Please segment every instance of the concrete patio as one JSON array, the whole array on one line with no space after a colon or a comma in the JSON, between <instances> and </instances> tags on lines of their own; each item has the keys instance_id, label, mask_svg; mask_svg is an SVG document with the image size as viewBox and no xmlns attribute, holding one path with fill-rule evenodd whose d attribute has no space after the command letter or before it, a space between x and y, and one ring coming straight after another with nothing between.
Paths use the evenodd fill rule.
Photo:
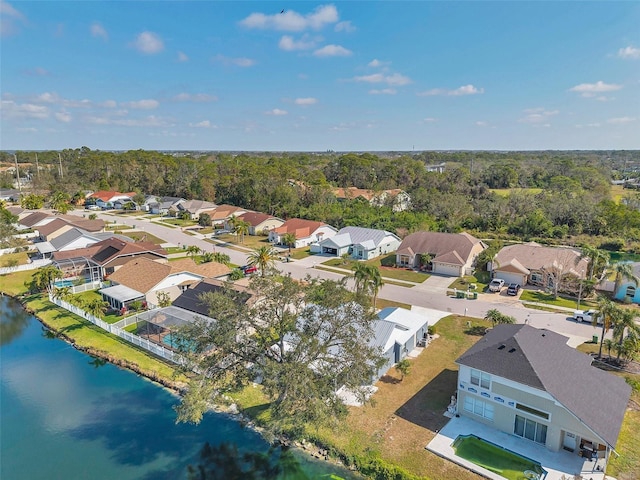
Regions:
<instances>
[{"instance_id":1,"label":"concrete patio","mask_svg":"<svg viewBox=\"0 0 640 480\"><path fill-rule=\"evenodd\" d=\"M470 462L456 455L452 445L456 438L460 435L474 435L516 453L540 463L547 473L543 480L573 480L575 475L579 475L586 480L604 480L605 476L603 472L605 465L604 458L597 461L588 461L574 453L565 451L553 452L543 446L522 438L502 432L465 417L454 417L447 424L425 448L438 455L490 479L503 480L503 477Z\"/></svg>"}]
</instances>

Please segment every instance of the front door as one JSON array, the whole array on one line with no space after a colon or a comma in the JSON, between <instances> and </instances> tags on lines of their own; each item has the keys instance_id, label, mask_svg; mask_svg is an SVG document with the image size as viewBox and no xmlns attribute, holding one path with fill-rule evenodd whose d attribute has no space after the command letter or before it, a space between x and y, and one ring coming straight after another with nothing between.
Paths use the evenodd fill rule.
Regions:
<instances>
[{"instance_id":1,"label":"front door","mask_svg":"<svg viewBox=\"0 0 640 480\"><path fill-rule=\"evenodd\" d=\"M563 447L565 450L574 451L576 448L576 435L572 433L568 432L565 431L564 434Z\"/></svg>"}]
</instances>

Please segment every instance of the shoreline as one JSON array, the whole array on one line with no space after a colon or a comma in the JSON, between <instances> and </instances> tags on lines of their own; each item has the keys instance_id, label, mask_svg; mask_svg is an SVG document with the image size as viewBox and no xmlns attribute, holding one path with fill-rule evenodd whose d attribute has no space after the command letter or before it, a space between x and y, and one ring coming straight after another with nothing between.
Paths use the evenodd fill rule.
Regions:
<instances>
[{"instance_id":1,"label":"shoreline","mask_svg":"<svg viewBox=\"0 0 640 480\"><path fill-rule=\"evenodd\" d=\"M88 355L108 362L116 367L128 370L157 385L168 390L177 397L182 397L187 388L186 384L168 379L154 372L148 372L135 363L114 356L105 351L79 345L75 339L48 323L26 304L23 295L15 296L0 290L0 295L9 297L18 302L26 312L34 317L43 327L78 351ZM321 460L340 467L362 476L354 467L347 465L338 458L329 455L329 447L317 445L307 440L295 441L282 434L278 435L271 442L267 439L264 433L266 429L257 424L253 418L247 416L234 402L227 406L222 404L209 404L208 411L228 417L241 424L242 428L248 428L259 434L266 442L272 446L276 445L284 449L293 448L317 460ZM84 323L85 319L79 319Z\"/></svg>"}]
</instances>

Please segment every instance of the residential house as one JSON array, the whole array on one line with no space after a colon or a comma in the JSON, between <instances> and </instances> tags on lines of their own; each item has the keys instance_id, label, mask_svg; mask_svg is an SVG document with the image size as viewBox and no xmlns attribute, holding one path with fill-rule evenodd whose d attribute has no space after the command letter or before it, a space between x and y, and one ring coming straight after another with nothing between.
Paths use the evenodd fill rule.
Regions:
<instances>
[{"instance_id":1,"label":"residential house","mask_svg":"<svg viewBox=\"0 0 640 480\"><path fill-rule=\"evenodd\" d=\"M35 211L19 219L19 225L24 229L32 229L37 230L37 227L53 221L56 217L46 212L39 211Z\"/></svg>"},{"instance_id":2,"label":"residential house","mask_svg":"<svg viewBox=\"0 0 640 480\"><path fill-rule=\"evenodd\" d=\"M534 242L510 245L501 249L491 262L490 269L494 278L502 279L507 283L516 283L522 286L529 284L551 289L555 289L555 284L559 281L558 290L575 293L580 280L587 277L589 260L581 255L580 251L572 248L543 246Z\"/></svg>"},{"instance_id":3,"label":"residential house","mask_svg":"<svg viewBox=\"0 0 640 480\"><path fill-rule=\"evenodd\" d=\"M613 294L615 299L625 302L629 302L637 304L640 304L640 284L636 285L632 280L623 278L619 287ZM634 262L632 265L632 270L635 277L640 278L640 262ZM611 289L612 290L616 287L613 285ZM608 282L612 284L615 282Z\"/></svg>"},{"instance_id":4,"label":"residential house","mask_svg":"<svg viewBox=\"0 0 640 480\"><path fill-rule=\"evenodd\" d=\"M386 361L384 365L375 373L374 382L384 375L391 367L403 359L418 346L427 341L429 321L427 317L399 307L388 307L381 310L378 314L378 318L374 323L374 336L371 341L372 345L378 347Z\"/></svg>"},{"instance_id":5,"label":"residential house","mask_svg":"<svg viewBox=\"0 0 640 480\"><path fill-rule=\"evenodd\" d=\"M228 287L221 280L210 278L206 278L199 282L189 286L173 301L172 306L180 308L191 312L199 316L209 316L209 308L203 300L203 295L212 292L219 292ZM235 297L244 303L253 303L256 297L245 287L235 284L231 287L239 294Z\"/></svg>"},{"instance_id":6,"label":"residential house","mask_svg":"<svg viewBox=\"0 0 640 480\"><path fill-rule=\"evenodd\" d=\"M345 227L338 231L336 235L326 238L319 242L317 246L312 245L312 251L316 250L320 253L333 255L340 257L345 254L350 256L355 259L369 260L396 250L401 242L400 238L396 235L388 231L359 227L350 226Z\"/></svg>"},{"instance_id":7,"label":"residential house","mask_svg":"<svg viewBox=\"0 0 640 480\"><path fill-rule=\"evenodd\" d=\"M215 203L201 200L187 200L174 204L169 209L169 214L177 217L185 213L188 214L191 220L198 220L200 213L215 209L217 206Z\"/></svg>"},{"instance_id":8,"label":"residential house","mask_svg":"<svg viewBox=\"0 0 640 480\"><path fill-rule=\"evenodd\" d=\"M160 303L157 296L160 291L168 294L171 301L175 299L191 285L199 282L205 278L216 278L223 277L229 274L230 268L220 263L212 262L197 264L191 259L187 258L168 262L164 259L160 260L154 260L145 257L131 258L108 278L114 285L123 285L134 291L139 292L144 297L144 301L151 306ZM118 296L119 290L114 290L115 294L105 288L101 292L105 300L115 309L120 310L129 301ZM130 295L130 290L126 296Z\"/></svg>"},{"instance_id":9,"label":"residential house","mask_svg":"<svg viewBox=\"0 0 640 480\"><path fill-rule=\"evenodd\" d=\"M283 219L259 212L247 212L238 216L238 219L249 224L249 235L255 236L256 235L268 235L271 230L282 226L285 222ZM225 228L229 228L226 225Z\"/></svg>"},{"instance_id":10,"label":"residential house","mask_svg":"<svg viewBox=\"0 0 640 480\"><path fill-rule=\"evenodd\" d=\"M183 198L175 197L149 195L145 198L145 202L141 207L141 209L155 215L168 215L173 206L176 210L178 204L187 201Z\"/></svg>"},{"instance_id":11,"label":"residential house","mask_svg":"<svg viewBox=\"0 0 640 480\"><path fill-rule=\"evenodd\" d=\"M298 248L309 245L315 242L319 242L326 238L334 236L337 232L335 228L322 222L294 218L288 220L281 225L273 229L269 233L269 241L275 244L284 245L282 237L286 234L293 234L296 240L294 248Z\"/></svg>"},{"instance_id":12,"label":"residential house","mask_svg":"<svg viewBox=\"0 0 640 480\"><path fill-rule=\"evenodd\" d=\"M21 195L21 191L18 189L14 189L0 188L0 200L9 202L13 202L15 203L20 202Z\"/></svg>"},{"instance_id":13,"label":"residential house","mask_svg":"<svg viewBox=\"0 0 640 480\"><path fill-rule=\"evenodd\" d=\"M422 267L436 274L455 276L471 275L476 257L487 247L483 242L467 233L448 233L423 231L411 234L403 239L396 252L396 264L403 267L416 268ZM422 265L422 255L428 255L430 259L427 265Z\"/></svg>"},{"instance_id":14,"label":"residential house","mask_svg":"<svg viewBox=\"0 0 640 480\"><path fill-rule=\"evenodd\" d=\"M600 458L608 459L616 444L632 389L622 378L593 366L591 357L568 346L567 337L545 329L538 329L522 324L502 324L495 327L456 360L458 366L457 413L494 428L544 446L551 451L566 450L576 455L583 454L587 451Z\"/></svg>"},{"instance_id":15,"label":"residential house","mask_svg":"<svg viewBox=\"0 0 640 480\"><path fill-rule=\"evenodd\" d=\"M247 209L226 204L218 205L215 209L209 211L201 212L208 214L210 217L214 226L219 225L228 228L228 224L226 222L232 217L237 217L247 212Z\"/></svg>"},{"instance_id":16,"label":"residential house","mask_svg":"<svg viewBox=\"0 0 640 480\"><path fill-rule=\"evenodd\" d=\"M102 209L109 209L114 208L114 202L120 200L131 201L136 194L136 192L131 192L123 193L115 191L99 191L88 194L86 197L85 203L89 202L93 202Z\"/></svg>"},{"instance_id":17,"label":"residential house","mask_svg":"<svg viewBox=\"0 0 640 480\"><path fill-rule=\"evenodd\" d=\"M91 234L75 227L71 227L71 228L56 236L47 241L41 241L34 244L39 253L42 254L43 258L47 258L47 254L51 254L57 251L65 251L85 248L100 241L100 239L95 234Z\"/></svg>"},{"instance_id":18,"label":"residential house","mask_svg":"<svg viewBox=\"0 0 640 480\"><path fill-rule=\"evenodd\" d=\"M53 264L61 270L66 278L84 277L91 281L103 280L134 257L145 257L155 260L168 258L167 252L161 247L150 242L137 242L125 241L112 235L111 237L84 248L57 252L53 253Z\"/></svg>"},{"instance_id":19,"label":"residential house","mask_svg":"<svg viewBox=\"0 0 640 480\"><path fill-rule=\"evenodd\" d=\"M380 207L386 205L391 205L392 211L397 212L407 210L411 208L411 199L409 194L403 190L399 189L393 189L378 191L366 189L362 189L355 187L348 187L346 188L338 188L334 189L334 194L338 200L354 199L361 198L369 202L373 206Z\"/></svg>"}]
</instances>

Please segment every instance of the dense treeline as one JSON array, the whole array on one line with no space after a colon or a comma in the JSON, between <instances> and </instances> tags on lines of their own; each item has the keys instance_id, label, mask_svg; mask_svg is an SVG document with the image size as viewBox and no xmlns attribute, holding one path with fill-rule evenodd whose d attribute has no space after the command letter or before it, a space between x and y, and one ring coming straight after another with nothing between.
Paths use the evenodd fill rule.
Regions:
<instances>
[{"instance_id":1,"label":"dense treeline","mask_svg":"<svg viewBox=\"0 0 640 480\"><path fill-rule=\"evenodd\" d=\"M62 192L77 198L86 190L113 190L201 199L237 205L287 218L295 216L326 221L334 226L357 225L407 232L423 229L450 231L468 230L484 235L519 238L564 239L569 236L594 235L640 240L640 198L631 190L622 203L611 199L611 179L626 177L640 162L640 152L422 152L414 154L328 153L234 154L229 153L171 154L142 150L123 152L94 151L83 147L73 150L42 152L34 152L17 152L20 175L30 174L34 186L41 191ZM393 212L391 206L373 207L361 199L337 201L332 188L348 186L378 191L399 188L411 194L412 207L409 211ZM0 164L14 166L14 156L1 152ZM11 172L0 176L0 186L9 187L13 179ZM427 165L447 164L443 173L428 171ZM498 193L494 189L516 189Z\"/></svg>"}]
</instances>

